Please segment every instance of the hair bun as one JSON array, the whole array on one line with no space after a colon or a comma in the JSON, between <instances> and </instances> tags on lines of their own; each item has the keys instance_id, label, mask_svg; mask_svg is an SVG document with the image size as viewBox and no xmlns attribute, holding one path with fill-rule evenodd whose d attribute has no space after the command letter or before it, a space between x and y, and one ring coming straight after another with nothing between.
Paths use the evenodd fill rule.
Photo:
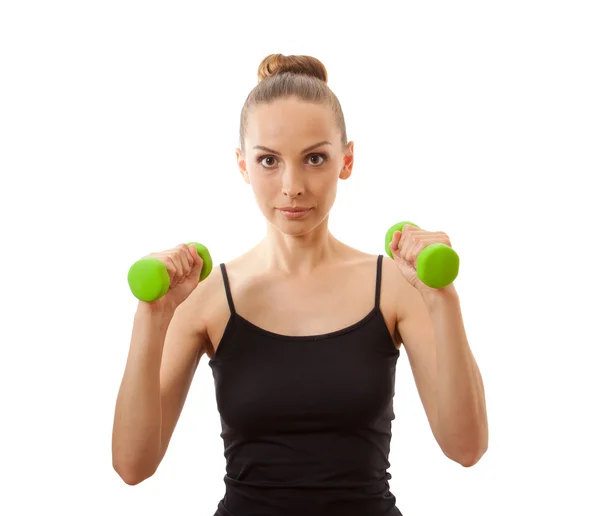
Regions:
<instances>
[{"instance_id":1,"label":"hair bun","mask_svg":"<svg viewBox=\"0 0 600 516\"><path fill-rule=\"evenodd\" d=\"M258 82L275 75L285 73L301 74L315 77L327 83L328 79L327 70L321 61L311 56L297 55L286 56L282 54L271 54L263 59L258 68Z\"/></svg>"}]
</instances>

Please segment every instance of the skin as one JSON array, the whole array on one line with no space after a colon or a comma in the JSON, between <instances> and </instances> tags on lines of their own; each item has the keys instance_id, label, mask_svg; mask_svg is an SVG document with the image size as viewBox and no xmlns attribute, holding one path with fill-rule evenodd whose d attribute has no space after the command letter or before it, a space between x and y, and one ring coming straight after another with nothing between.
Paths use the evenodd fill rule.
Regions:
<instances>
[{"instance_id":1,"label":"skin","mask_svg":"<svg viewBox=\"0 0 600 516\"><path fill-rule=\"evenodd\" d=\"M252 190L266 223L266 237L246 253L226 264L236 312L256 325L278 334L294 336L324 334L349 326L362 319L374 307L376 256L353 248L334 238L327 225L336 197L338 182L352 177L354 142L344 146L330 107L289 98L254 107L250 112L244 148L235 150L240 175ZM395 260L384 257L380 308L396 348L404 345L423 407L432 431L443 453L465 467L475 465L487 448L487 421L481 376L466 339L456 291L452 286L434 292L415 280L407 264L432 234L422 231L395 235L392 244ZM139 303L127 368L138 372L142 361L146 369L136 373L154 389L154 398L134 400L122 385L113 434L113 460L117 471L128 484L137 484L152 475L165 455L201 356L214 357L230 316L221 273L218 267L201 284L191 287L185 282L173 289L191 289L184 302L176 306ZM184 246L177 249L176 260L179 274L198 274L198 259ZM290 206L311 208L307 216L291 221L277 209ZM141 421L125 421L127 403L137 406ZM133 372L126 372L123 382L134 384ZM148 335L153 335L152 350L148 350ZM302 150L326 141L307 152ZM147 413L138 409L147 404Z\"/></svg>"}]
</instances>

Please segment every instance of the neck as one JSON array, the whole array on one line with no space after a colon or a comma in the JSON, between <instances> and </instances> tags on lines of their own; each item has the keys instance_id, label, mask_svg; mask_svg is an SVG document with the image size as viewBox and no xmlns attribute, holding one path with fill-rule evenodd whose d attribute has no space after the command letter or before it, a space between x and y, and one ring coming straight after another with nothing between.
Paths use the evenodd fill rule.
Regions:
<instances>
[{"instance_id":1,"label":"neck","mask_svg":"<svg viewBox=\"0 0 600 516\"><path fill-rule=\"evenodd\" d=\"M341 243L329 232L327 219L316 228L308 234L300 235L290 235L282 233L278 228L268 223L267 236L259 245L259 255L264 267L270 270L274 269L287 275L304 275L332 261L333 257L340 252Z\"/></svg>"}]
</instances>

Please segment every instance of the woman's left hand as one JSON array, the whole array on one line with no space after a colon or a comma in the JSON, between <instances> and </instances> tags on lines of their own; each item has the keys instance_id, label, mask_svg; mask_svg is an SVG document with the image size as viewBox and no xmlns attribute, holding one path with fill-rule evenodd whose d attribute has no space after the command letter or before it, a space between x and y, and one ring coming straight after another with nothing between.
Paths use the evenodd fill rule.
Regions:
<instances>
[{"instance_id":1,"label":"woman's left hand","mask_svg":"<svg viewBox=\"0 0 600 516\"><path fill-rule=\"evenodd\" d=\"M446 233L440 232L430 232L414 226L407 224L402 227L402 232L396 230L390 243L390 248L395 262L405 278L410 284L422 293L428 293L438 291L444 289L435 289L427 286L418 278L416 270L416 264L419 253L426 247L432 244L441 243L451 247L450 239Z\"/></svg>"}]
</instances>

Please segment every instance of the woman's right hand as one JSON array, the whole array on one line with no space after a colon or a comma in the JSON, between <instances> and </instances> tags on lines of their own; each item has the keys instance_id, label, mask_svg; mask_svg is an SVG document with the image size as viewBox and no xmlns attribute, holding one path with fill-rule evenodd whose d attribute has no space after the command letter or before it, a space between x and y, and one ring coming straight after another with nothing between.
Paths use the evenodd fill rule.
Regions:
<instances>
[{"instance_id":1,"label":"woman's right hand","mask_svg":"<svg viewBox=\"0 0 600 516\"><path fill-rule=\"evenodd\" d=\"M170 284L169 288L166 294L157 300L150 302L140 301L140 305L153 311L175 310L179 305L185 301L192 292L198 285L203 265L203 261L199 255L194 245L179 244L176 248L161 252L149 254L144 258L153 258L162 262L166 267L169 276Z\"/></svg>"}]
</instances>

